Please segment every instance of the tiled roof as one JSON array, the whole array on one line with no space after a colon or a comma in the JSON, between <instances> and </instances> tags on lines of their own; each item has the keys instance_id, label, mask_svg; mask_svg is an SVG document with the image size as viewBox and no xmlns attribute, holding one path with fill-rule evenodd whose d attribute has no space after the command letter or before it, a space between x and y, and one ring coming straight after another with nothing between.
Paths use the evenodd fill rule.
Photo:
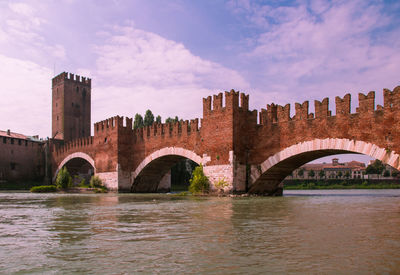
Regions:
<instances>
[{"instance_id":1,"label":"tiled roof","mask_svg":"<svg viewBox=\"0 0 400 275\"><path fill-rule=\"evenodd\" d=\"M34 141L39 141L39 139L35 137L28 136L18 133L10 132L10 134L8 134L8 131L6 131L0 130L0 137L6 137L20 139Z\"/></svg>"}]
</instances>

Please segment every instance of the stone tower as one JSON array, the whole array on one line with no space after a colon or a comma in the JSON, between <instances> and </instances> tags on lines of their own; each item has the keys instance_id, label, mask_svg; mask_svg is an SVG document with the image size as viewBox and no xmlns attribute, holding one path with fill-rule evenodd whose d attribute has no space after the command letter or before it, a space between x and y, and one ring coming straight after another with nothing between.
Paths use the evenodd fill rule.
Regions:
<instances>
[{"instance_id":1,"label":"stone tower","mask_svg":"<svg viewBox=\"0 0 400 275\"><path fill-rule=\"evenodd\" d=\"M64 72L52 79L52 137L67 142L77 138L86 137L91 136L91 79Z\"/></svg>"}]
</instances>

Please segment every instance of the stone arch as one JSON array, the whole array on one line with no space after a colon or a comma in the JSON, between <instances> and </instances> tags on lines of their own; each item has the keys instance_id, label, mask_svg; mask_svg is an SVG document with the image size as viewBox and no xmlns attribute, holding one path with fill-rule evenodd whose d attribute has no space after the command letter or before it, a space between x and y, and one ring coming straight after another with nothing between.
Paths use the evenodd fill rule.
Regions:
<instances>
[{"instance_id":1,"label":"stone arch","mask_svg":"<svg viewBox=\"0 0 400 275\"><path fill-rule=\"evenodd\" d=\"M392 166L397 169L400 169L399 154L368 142L354 140L334 138L328 138L326 139L316 139L299 143L286 148L270 157L257 167L252 167L250 183L252 183L249 192L254 193L261 193L274 194L274 192L280 192L282 187L281 183L285 177L291 173L295 169L306 163L319 158L331 155L342 154L362 154L370 156Z\"/></svg>"},{"instance_id":2,"label":"stone arch","mask_svg":"<svg viewBox=\"0 0 400 275\"><path fill-rule=\"evenodd\" d=\"M208 160L206 156L202 157L193 152L193 151L178 147L166 147L152 153L144 159L132 173L131 178L132 179L131 186L132 186L131 190L135 192L155 192L160 191L159 186L164 181L168 181L168 174L171 168L171 164L175 163L180 160L189 159L193 161L198 164L205 164ZM151 165L155 167L157 171L156 173L147 172L146 170L150 170L152 169ZM145 181L151 181L151 184Z\"/></svg>"},{"instance_id":3,"label":"stone arch","mask_svg":"<svg viewBox=\"0 0 400 275\"><path fill-rule=\"evenodd\" d=\"M64 158L58 166L56 171L54 174L53 178L53 182L54 182L56 178L58 173L63 166L69 161L76 158L80 158L85 160L93 167L94 171L95 174L96 172L95 162L92 157L85 153L81 152L77 152L72 154L71 154Z\"/></svg>"}]
</instances>

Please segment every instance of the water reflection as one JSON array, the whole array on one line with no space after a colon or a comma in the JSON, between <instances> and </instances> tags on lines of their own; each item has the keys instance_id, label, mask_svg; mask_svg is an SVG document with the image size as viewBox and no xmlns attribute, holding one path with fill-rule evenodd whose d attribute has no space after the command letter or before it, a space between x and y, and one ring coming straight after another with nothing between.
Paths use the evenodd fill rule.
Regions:
<instances>
[{"instance_id":1,"label":"water reflection","mask_svg":"<svg viewBox=\"0 0 400 275\"><path fill-rule=\"evenodd\" d=\"M354 196L349 196L353 190L343 196L335 192L305 196L301 192L274 198L189 198L160 194L135 195L129 194L70 195L66 194L41 195L21 193L0 193L0 258L0 273L118 273L209 273L213 274L274 273L400 273L400 260L397 255L400 250L400 190L386 193L364 190Z\"/></svg>"}]
</instances>

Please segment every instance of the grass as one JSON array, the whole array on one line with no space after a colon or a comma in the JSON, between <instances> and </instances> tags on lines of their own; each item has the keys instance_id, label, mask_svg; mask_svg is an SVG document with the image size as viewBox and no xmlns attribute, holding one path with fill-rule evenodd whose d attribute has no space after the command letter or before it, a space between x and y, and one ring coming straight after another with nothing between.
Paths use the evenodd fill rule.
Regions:
<instances>
[{"instance_id":1,"label":"grass","mask_svg":"<svg viewBox=\"0 0 400 275\"><path fill-rule=\"evenodd\" d=\"M305 181L293 181L284 183L284 190L310 190L315 189L319 190L324 189L400 189L400 184L397 182L383 182L375 181L371 182L359 180L338 180L316 181L312 181L309 180Z\"/></svg>"},{"instance_id":2,"label":"grass","mask_svg":"<svg viewBox=\"0 0 400 275\"><path fill-rule=\"evenodd\" d=\"M43 185L41 186L35 186L30 189L31 192L36 193L42 193L57 192L57 187L53 185Z\"/></svg>"}]
</instances>

